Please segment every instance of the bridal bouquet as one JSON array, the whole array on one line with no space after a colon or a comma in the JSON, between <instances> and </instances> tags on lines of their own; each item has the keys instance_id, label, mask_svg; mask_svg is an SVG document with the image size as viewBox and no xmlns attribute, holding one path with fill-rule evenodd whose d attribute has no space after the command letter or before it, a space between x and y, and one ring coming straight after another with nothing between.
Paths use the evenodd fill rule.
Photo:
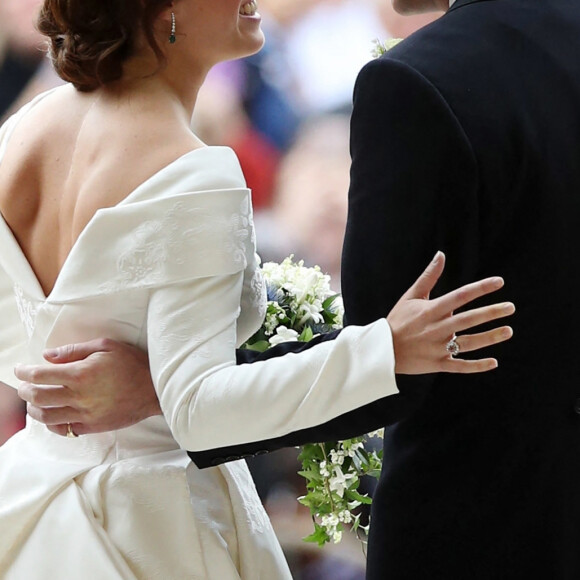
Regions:
<instances>
[{"instance_id":1,"label":"bridal bouquet","mask_svg":"<svg viewBox=\"0 0 580 580\"><path fill-rule=\"evenodd\" d=\"M367 435L343 441L333 441L302 446L298 458L302 465L299 474L306 479L307 493L297 500L309 508L313 518L314 532L303 540L321 545L331 541L339 543L347 526L354 531L368 532L368 526L362 526L357 508L363 504L370 504L372 500L358 491L362 476L370 475L378 478L382 463L382 451L367 450L365 443L368 436L381 436L380 431ZM268 295L267 311L263 325L243 347L263 352L271 346L288 341L308 342L318 334L342 328L343 306L340 296L331 290L329 276L322 273L319 267L305 267L303 262L294 262L291 255L280 264L270 262L264 264L262 268Z\"/></svg>"},{"instance_id":2,"label":"bridal bouquet","mask_svg":"<svg viewBox=\"0 0 580 580\"><path fill-rule=\"evenodd\" d=\"M330 277L322 273L319 267L309 268L304 266L303 261L296 263L291 255L280 264L270 262L262 264L262 271L267 291L267 308L264 322L261 328L250 338L244 347L262 352L271 346L290 341L308 342L317 334L341 328L343 320L343 309L341 297L330 289Z\"/></svg>"}]
</instances>

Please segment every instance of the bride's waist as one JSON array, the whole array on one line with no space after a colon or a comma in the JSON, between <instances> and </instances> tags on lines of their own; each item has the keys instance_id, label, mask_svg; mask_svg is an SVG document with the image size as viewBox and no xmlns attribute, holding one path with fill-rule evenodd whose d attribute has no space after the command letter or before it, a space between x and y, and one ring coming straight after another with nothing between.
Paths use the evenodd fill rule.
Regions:
<instances>
[{"instance_id":1,"label":"bride's waist","mask_svg":"<svg viewBox=\"0 0 580 580\"><path fill-rule=\"evenodd\" d=\"M163 417L159 416L147 419L130 427L115 431L93 434L82 435L75 438L68 438L57 435L49 431L46 426L28 417L26 426L22 434L39 453L55 454L60 457L72 462L88 460L92 462L111 462L120 460L172 452L180 449L173 437Z\"/></svg>"}]
</instances>

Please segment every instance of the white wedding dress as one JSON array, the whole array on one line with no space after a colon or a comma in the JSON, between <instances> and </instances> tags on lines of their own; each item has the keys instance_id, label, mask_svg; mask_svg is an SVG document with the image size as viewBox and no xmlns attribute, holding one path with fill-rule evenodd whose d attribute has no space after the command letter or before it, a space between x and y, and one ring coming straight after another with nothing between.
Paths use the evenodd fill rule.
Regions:
<instances>
[{"instance_id":1,"label":"white wedding dress","mask_svg":"<svg viewBox=\"0 0 580 580\"><path fill-rule=\"evenodd\" d=\"M46 296L7 224L0 217L0 379L14 386L13 366L19 362L42 362L42 349L100 337L112 338L148 349L155 384L164 414L119 431L70 439L57 436L29 417L26 428L0 448L0 577L4 580L120 580L148 579L275 580L291 576L244 461L198 470L182 449L205 449L274 437L323 422L375 399L397 392L390 332L386 321L344 331L338 339L318 346L306 353L236 368L234 350L260 326L265 307L264 291L255 253L250 195L234 153L228 148L210 147L189 152L150 178L115 207L99 210L76 242L50 295ZM38 99L5 124L0 133L0 163L17 122Z\"/></svg>"}]
</instances>

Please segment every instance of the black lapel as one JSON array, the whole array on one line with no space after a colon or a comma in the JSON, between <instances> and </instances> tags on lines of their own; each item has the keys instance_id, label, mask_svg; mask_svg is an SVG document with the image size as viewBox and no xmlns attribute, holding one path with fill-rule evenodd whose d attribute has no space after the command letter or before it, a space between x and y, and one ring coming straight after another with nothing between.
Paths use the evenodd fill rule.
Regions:
<instances>
[{"instance_id":1,"label":"black lapel","mask_svg":"<svg viewBox=\"0 0 580 580\"><path fill-rule=\"evenodd\" d=\"M456 2L451 6L447 12L450 12L456 9L473 3L485 1L491 1L489 0L456 0Z\"/></svg>"}]
</instances>

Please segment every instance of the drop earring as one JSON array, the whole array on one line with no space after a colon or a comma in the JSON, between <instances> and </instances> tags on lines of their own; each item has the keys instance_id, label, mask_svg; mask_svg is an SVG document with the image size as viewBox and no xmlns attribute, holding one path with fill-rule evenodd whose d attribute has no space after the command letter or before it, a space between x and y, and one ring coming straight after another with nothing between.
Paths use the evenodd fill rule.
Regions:
<instances>
[{"instance_id":1,"label":"drop earring","mask_svg":"<svg viewBox=\"0 0 580 580\"><path fill-rule=\"evenodd\" d=\"M176 41L176 20L175 15L172 11L171 16L171 32L169 38L169 42L173 45Z\"/></svg>"}]
</instances>

